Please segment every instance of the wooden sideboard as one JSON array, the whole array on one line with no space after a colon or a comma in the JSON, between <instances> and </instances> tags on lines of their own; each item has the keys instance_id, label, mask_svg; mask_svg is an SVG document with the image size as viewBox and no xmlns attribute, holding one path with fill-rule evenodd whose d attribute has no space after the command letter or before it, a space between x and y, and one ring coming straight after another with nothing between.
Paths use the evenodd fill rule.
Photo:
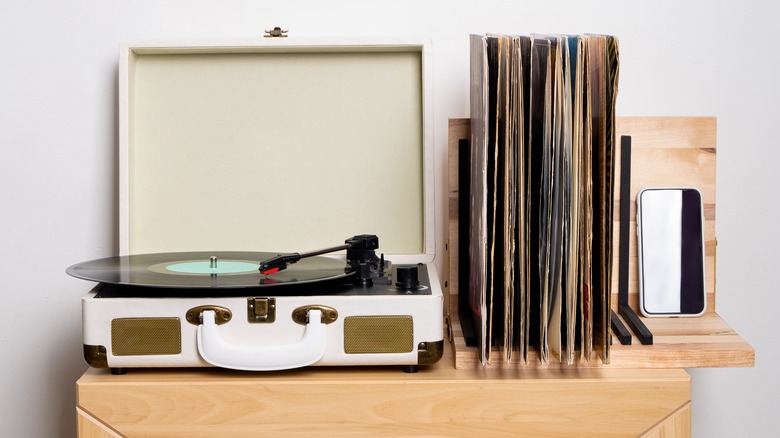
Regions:
<instances>
[{"instance_id":1,"label":"wooden sideboard","mask_svg":"<svg viewBox=\"0 0 780 438\"><path fill-rule=\"evenodd\" d=\"M90 369L77 381L78 437L173 437L340 436L438 436L461 437L488 436L577 436L581 437L638 436L647 437L690 436L690 376L682 369L543 369L517 370L455 369L451 346L447 344L444 359L413 374L404 373L397 367L308 368L283 372L249 373L218 369L132 370L126 375L114 376L106 370Z\"/></svg>"}]
</instances>

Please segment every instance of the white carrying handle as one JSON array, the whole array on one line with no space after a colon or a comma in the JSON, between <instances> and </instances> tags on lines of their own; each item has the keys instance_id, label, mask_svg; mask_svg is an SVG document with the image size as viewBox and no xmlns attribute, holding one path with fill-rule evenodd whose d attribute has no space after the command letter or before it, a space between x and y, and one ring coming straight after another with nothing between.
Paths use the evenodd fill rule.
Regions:
<instances>
[{"instance_id":1,"label":"white carrying handle","mask_svg":"<svg viewBox=\"0 0 780 438\"><path fill-rule=\"evenodd\" d=\"M321 310L311 309L309 313L309 321L305 328L303 337L296 343L284 345L264 346L252 346L234 345L226 343L219 333L216 321L216 313L212 310L206 310L202 312L202 324L197 327L197 341L199 353L206 362L219 367L239 370L256 371L266 371L290 369L306 366L317 362L323 357L326 350L326 340L325 325L321 321Z\"/></svg>"}]
</instances>

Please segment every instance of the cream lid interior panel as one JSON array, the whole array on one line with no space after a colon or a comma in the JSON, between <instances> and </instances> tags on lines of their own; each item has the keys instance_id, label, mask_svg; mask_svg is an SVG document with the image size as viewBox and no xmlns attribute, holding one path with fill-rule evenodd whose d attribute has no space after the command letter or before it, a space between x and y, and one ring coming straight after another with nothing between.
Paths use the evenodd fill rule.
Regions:
<instances>
[{"instance_id":1,"label":"cream lid interior panel","mask_svg":"<svg viewBox=\"0 0 780 438\"><path fill-rule=\"evenodd\" d=\"M381 251L392 254L423 254L426 250L423 64L420 47L402 50L333 50L193 51L138 51L127 56L127 147L120 165L126 173L122 197L127 204L119 209L126 222L120 231L124 253L218 250L301 251L336 245L354 234L378 234Z\"/></svg>"}]
</instances>

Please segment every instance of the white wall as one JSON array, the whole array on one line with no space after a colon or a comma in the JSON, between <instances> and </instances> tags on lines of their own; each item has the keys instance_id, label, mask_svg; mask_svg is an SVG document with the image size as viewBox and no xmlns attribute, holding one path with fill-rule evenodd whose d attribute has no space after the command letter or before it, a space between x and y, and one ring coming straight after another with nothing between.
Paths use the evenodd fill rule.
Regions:
<instances>
[{"instance_id":1,"label":"white wall","mask_svg":"<svg viewBox=\"0 0 780 438\"><path fill-rule=\"evenodd\" d=\"M199 37L260 37L264 29L277 25L289 28L293 36L323 36L420 35L432 38L435 58L435 117L438 170L439 248L443 241L447 118L468 115L468 34L490 32L610 33L620 37L621 65L618 115L713 115L718 117L718 310L756 349L756 368L693 370L693 431L697 437L769 436L780 427L780 385L775 372L780 363L774 337L779 332L772 316L779 305L774 254L780 243L775 225L779 210L776 192L780 178L776 163L779 153L774 129L778 126L780 93L775 79L778 66L771 32L780 16L780 7L771 1L592 1L500 2L403 0L390 2L330 1L139 0L130 2L111 0L0 0L0 319L0 423L5 437L75 436L74 383L86 367L80 353L80 298L91 285L63 274L69 264L117 253L116 243L117 47L122 40Z\"/></svg>"}]
</instances>

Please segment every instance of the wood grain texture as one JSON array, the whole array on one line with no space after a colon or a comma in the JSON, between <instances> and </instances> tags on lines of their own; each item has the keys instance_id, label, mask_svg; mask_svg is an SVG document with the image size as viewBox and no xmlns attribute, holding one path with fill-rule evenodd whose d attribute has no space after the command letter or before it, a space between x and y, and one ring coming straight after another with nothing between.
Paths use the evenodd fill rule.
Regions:
<instances>
[{"instance_id":1,"label":"wood grain texture","mask_svg":"<svg viewBox=\"0 0 780 438\"><path fill-rule=\"evenodd\" d=\"M446 265L444 290L446 310L448 315L457 315L458 303L458 283L459 261L457 252L460 244L459 239L459 213L458 209L459 195L458 183L459 179L458 158L458 140L463 139L468 139L470 134L470 119L449 119L448 152L448 242L445 255L448 261Z\"/></svg>"},{"instance_id":2,"label":"wood grain texture","mask_svg":"<svg viewBox=\"0 0 780 438\"><path fill-rule=\"evenodd\" d=\"M642 435L642 438L663 438L667 437L684 438L691 436L691 405L689 402L669 416L646 433Z\"/></svg>"},{"instance_id":3,"label":"wood grain texture","mask_svg":"<svg viewBox=\"0 0 780 438\"><path fill-rule=\"evenodd\" d=\"M126 437L239 437L272 436L439 436L462 437L485 436L638 436L655 427L690 401L690 377L682 370L575 369L518 371L514 370L455 370L449 346L443 360L412 375L390 367L317 368L313 367L286 372L246 373L217 369L173 370L132 370L124 376L114 376L102 370L89 369L77 383L78 406Z\"/></svg>"},{"instance_id":4,"label":"wood grain texture","mask_svg":"<svg viewBox=\"0 0 780 438\"><path fill-rule=\"evenodd\" d=\"M637 311L639 301L637 241L636 228L636 196L640 190L649 187L696 187L701 191L705 208L705 288L707 295L707 312L715 312L716 239L715 234L716 179L716 119L712 117L629 117L616 119L617 135L630 135L632 139L631 200L630 246L629 300ZM615 200L615 208L613 246L616 257L619 253L619 200ZM615 262L612 277L613 303L617 298L618 270ZM616 166L616 181L620 181L620 166ZM618 147L616 159L620 163L621 155Z\"/></svg>"},{"instance_id":5,"label":"wood grain texture","mask_svg":"<svg viewBox=\"0 0 780 438\"><path fill-rule=\"evenodd\" d=\"M716 257L715 217L716 119L712 117L617 117L617 135L632 135L631 218L629 269L629 303L639 314L638 281L638 265L636 231L636 194L641 188L653 186L690 186L699 188L702 193L705 206L705 265L707 300L707 309L704 316L697 318L641 318L654 335L654 346L644 346L633 336L632 345L624 346L615 341L611 347L611 363L604 366L598 358L589 363L579 362L573 367L652 368L685 367L752 367L755 362L755 350L731 328L715 311ZM445 279L447 286L445 293L449 298L450 329L455 350L456 366L463 369L480 368L477 350L465 346L457 316L457 273L459 268L457 230L458 223L457 208L458 201L457 178L457 140L469 137L469 119L451 119L449 123L449 242L447 246L449 277ZM619 200L615 200L614 255L612 280L613 308L617 305L619 209ZM516 369L571 367L559 364L541 365L536 351L531 352L528 363L499 364L494 362L490 367ZM620 182L620 152L618 147L615 181Z\"/></svg>"},{"instance_id":6,"label":"wood grain texture","mask_svg":"<svg viewBox=\"0 0 780 438\"><path fill-rule=\"evenodd\" d=\"M122 438L122 436L100 421L96 419L90 414L79 408L77 408L77 433L79 438Z\"/></svg>"}]
</instances>

